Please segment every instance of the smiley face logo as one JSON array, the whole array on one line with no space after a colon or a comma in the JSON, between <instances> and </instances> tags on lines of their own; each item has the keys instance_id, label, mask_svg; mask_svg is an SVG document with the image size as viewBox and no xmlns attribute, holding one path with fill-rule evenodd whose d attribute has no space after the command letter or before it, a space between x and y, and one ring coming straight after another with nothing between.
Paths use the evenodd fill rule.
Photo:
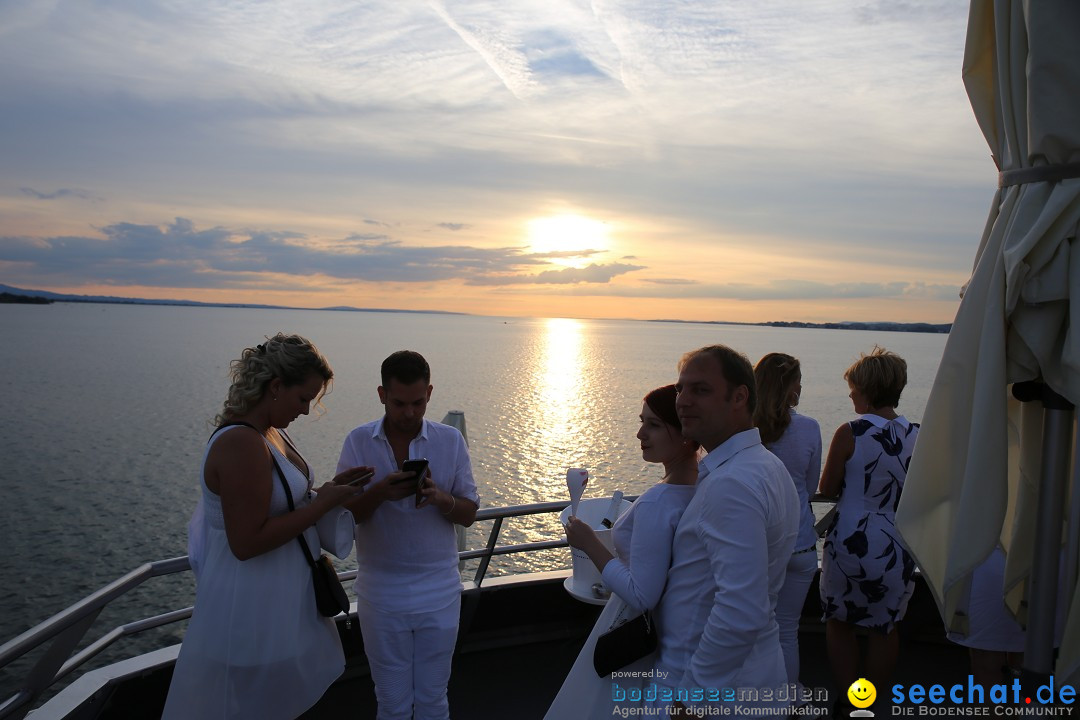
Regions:
<instances>
[{"instance_id":1,"label":"smiley face logo","mask_svg":"<svg viewBox=\"0 0 1080 720\"><path fill-rule=\"evenodd\" d=\"M855 708L864 709L872 705L876 698L876 689L874 685L864 678L860 678L848 688L847 695L849 701Z\"/></svg>"}]
</instances>

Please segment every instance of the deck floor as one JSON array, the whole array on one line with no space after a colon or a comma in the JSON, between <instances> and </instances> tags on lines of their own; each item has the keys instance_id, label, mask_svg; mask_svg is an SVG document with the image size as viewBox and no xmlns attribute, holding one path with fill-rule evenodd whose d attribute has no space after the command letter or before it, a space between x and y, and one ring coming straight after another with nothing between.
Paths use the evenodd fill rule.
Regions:
<instances>
[{"instance_id":1,"label":"deck floor","mask_svg":"<svg viewBox=\"0 0 1080 720\"><path fill-rule=\"evenodd\" d=\"M561 640L534 644L526 648L509 648L459 656L455 660L449 692L451 715L455 720L493 720L510 717L522 720L541 720L580 650L581 640ZM967 650L946 642L905 637L902 642L900 660L893 682L908 685L915 683L948 685L966 681L968 670ZM326 718L374 718L376 705L370 677L364 676L336 685L304 718L311 720ZM802 680L807 688L827 688L829 698L836 698L825 650L824 631L810 628L801 635ZM887 700L876 709L880 718L890 713L889 693L878 690ZM831 699L819 705L831 708Z\"/></svg>"},{"instance_id":2,"label":"deck floor","mask_svg":"<svg viewBox=\"0 0 1080 720\"><path fill-rule=\"evenodd\" d=\"M558 577L491 587L474 597L479 604L463 610L463 649L455 657L449 691L451 716L457 720L482 720L508 718L529 720L542 718L563 682L600 610L568 597ZM946 641L929 592L916 590L901 629L901 652L893 683L949 686L966 681L969 665L966 650ZM345 629L339 624L348 664L344 677L332 686L318 704L302 716L307 720L364 720L376 716L376 700L357 628ZM800 633L801 675L804 686L827 698L815 703L817 717L824 717L837 695L826 654L824 628L813 587L808 597ZM105 700L106 712L91 717L113 720L134 720L153 716L164 700L172 667L124 683ZM873 709L879 718L892 715L891 687L877 689L883 700ZM522 622L523 609L527 609L529 622Z\"/></svg>"}]
</instances>

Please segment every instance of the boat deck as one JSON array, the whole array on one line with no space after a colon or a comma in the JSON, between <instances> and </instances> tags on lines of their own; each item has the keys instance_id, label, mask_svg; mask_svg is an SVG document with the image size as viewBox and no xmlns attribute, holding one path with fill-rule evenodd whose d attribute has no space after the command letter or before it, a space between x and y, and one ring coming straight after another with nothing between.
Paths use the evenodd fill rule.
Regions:
<instances>
[{"instance_id":1,"label":"boat deck","mask_svg":"<svg viewBox=\"0 0 1080 720\"><path fill-rule=\"evenodd\" d=\"M569 671L601 608L572 598L562 586L569 570L492 577L484 574L492 557L566 546L563 541L532 542L521 545L497 545L501 522L512 517L558 512L568 503L558 502L480 511L494 523L486 548L461 552L461 560L480 559L474 581L464 583L460 637L448 693L453 717L462 720L497 718L542 718ZM0 704L0 718L21 718L42 688L69 674L118 638L188 618L192 609L180 609L120 626L65 660L102 607L150 578L187 571L187 558L177 558L144 565L0 648L0 667L47 643L54 644L25 683L23 691ZM153 719L161 715L179 645L174 645L84 673L28 716L37 720ZM951 685L966 680L968 665L966 650L946 642L937 610L926 586L919 580L901 630L901 655L894 683ZM316 706L302 716L308 720L375 718L376 702L358 627L346 628L343 615L338 624L346 657L346 671ZM800 636L803 685L833 699L837 691L830 676L815 582L808 594ZM891 689L878 689L886 700L880 710L887 715ZM832 702L823 700L816 715L824 715ZM346 581L356 573L342 573Z\"/></svg>"},{"instance_id":2,"label":"boat deck","mask_svg":"<svg viewBox=\"0 0 1080 720\"><path fill-rule=\"evenodd\" d=\"M582 638L575 641L567 639L535 643L527 648L507 648L478 654L460 655L455 659L449 694L451 716L457 720L491 720L508 717L524 720L541 720L571 667L583 642ZM902 646L900 660L893 682L908 685L916 683L949 685L966 682L968 667L966 650L952 644L907 638ZM304 720L322 720L332 718L374 718L376 706L373 684L368 676L336 684L314 708L303 716ZM819 632L805 632L801 638L800 650L803 682L807 688L828 688L830 701L818 704L824 709L830 708L835 696L825 650L823 627ZM493 677L490 673L492 667L509 669Z\"/></svg>"},{"instance_id":3,"label":"boat deck","mask_svg":"<svg viewBox=\"0 0 1080 720\"><path fill-rule=\"evenodd\" d=\"M542 718L573 664L600 608L573 600L563 589L559 574L537 574L535 582L516 582L474 594L476 606L455 658L448 694L454 720L487 720L510 717L526 720ZM965 682L968 671L966 650L944 640L931 598L921 585L902 631L901 657L893 682L948 685ZM303 715L304 720L373 719L377 711L374 690L355 625L349 630L341 629L349 661L345 674L312 709ZM824 626L817 617L816 588L812 588L800 635L801 673L805 687L826 692L829 699L816 704L818 717L825 716L836 696L825 649ZM157 716L168 689L171 667L117 686L97 717L112 720L131 720ZM876 709L888 715L890 692L877 689L885 698ZM471 612L467 600L462 614Z\"/></svg>"}]
</instances>

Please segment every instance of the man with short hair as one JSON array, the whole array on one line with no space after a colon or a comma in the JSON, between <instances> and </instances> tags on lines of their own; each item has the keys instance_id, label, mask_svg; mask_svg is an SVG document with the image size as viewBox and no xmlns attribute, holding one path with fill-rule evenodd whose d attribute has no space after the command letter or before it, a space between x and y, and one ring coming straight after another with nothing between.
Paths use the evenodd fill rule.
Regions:
<instances>
[{"instance_id":1,"label":"man with short hair","mask_svg":"<svg viewBox=\"0 0 1080 720\"><path fill-rule=\"evenodd\" d=\"M384 360L378 395L386 410L383 418L355 428L345 440L338 467L373 466L378 480L367 485L357 499L346 505L357 520L355 535L358 571L355 586L359 619L377 698L379 720L444 720L449 717L447 690L459 619L461 587L454 525L470 526L480 506L466 444L458 429L423 418L432 392L428 362L417 352L397 351ZM428 459L427 477L418 497L416 482L399 475L403 463L409 459Z\"/></svg>"},{"instance_id":2,"label":"man with short hair","mask_svg":"<svg viewBox=\"0 0 1080 720\"><path fill-rule=\"evenodd\" d=\"M667 584L656 613L660 641L658 679L674 691L676 714L680 705L718 704L724 689L767 690L774 695L787 683L774 608L800 524L797 492L782 462L764 447L751 419L757 398L753 370L746 356L725 346L716 345L689 352L680 360L676 407L685 437L699 442L708 454L700 463L697 489L676 530ZM743 693L743 705L755 705L752 693Z\"/></svg>"}]
</instances>

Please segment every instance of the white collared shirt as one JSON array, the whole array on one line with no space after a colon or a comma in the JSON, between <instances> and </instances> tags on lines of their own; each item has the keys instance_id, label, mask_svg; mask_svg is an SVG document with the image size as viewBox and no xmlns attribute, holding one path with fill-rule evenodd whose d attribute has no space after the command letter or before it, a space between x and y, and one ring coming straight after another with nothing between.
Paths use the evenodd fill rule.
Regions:
<instances>
[{"instance_id":1,"label":"white collared shirt","mask_svg":"<svg viewBox=\"0 0 1080 720\"><path fill-rule=\"evenodd\" d=\"M378 608L403 612L422 612L438 610L448 605L461 590L454 525L432 504L416 509L414 495L399 500L383 502L366 521L358 523L355 530L358 572L354 587L357 595ZM410 442L408 458L427 458L432 480L443 491L479 504L468 451L461 433L456 428L425 419L419 434ZM338 464L338 472L359 465L374 466L377 480L399 470L391 447L384 433L384 418L355 428L345 439Z\"/></svg>"},{"instance_id":2,"label":"white collared shirt","mask_svg":"<svg viewBox=\"0 0 1080 720\"><path fill-rule=\"evenodd\" d=\"M762 446L757 428L735 434L701 460L697 490L676 529L669 580L656 612L661 645L657 668L667 673L665 683L682 688L777 687L786 682L775 617L776 597L783 583L799 526L799 501L794 485L782 462Z\"/></svg>"}]
</instances>

